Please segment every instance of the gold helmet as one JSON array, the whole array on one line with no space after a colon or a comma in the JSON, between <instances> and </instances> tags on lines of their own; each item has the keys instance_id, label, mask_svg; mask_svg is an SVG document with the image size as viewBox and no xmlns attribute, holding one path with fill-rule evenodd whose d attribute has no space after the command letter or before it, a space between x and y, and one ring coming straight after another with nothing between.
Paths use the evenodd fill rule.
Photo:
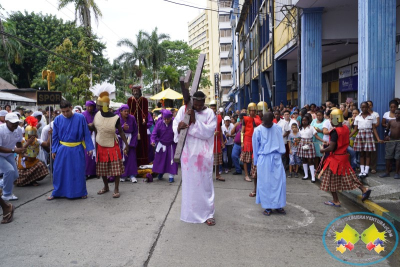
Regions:
<instances>
[{"instance_id":1,"label":"gold helmet","mask_svg":"<svg viewBox=\"0 0 400 267\"><path fill-rule=\"evenodd\" d=\"M26 126L25 131L25 139L27 140L29 137L29 135L37 135L37 129L36 127L38 123L38 121L35 117L31 116L30 116L26 118L26 123L27 121L28 126Z\"/></svg>"},{"instance_id":2,"label":"gold helmet","mask_svg":"<svg viewBox=\"0 0 400 267\"><path fill-rule=\"evenodd\" d=\"M249 103L248 107L248 111L254 110L255 112L257 109L257 105L255 103L251 102L252 103Z\"/></svg>"},{"instance_id":3,"label":"gold helmet","mask_svg":"<svg viewBox=\"0 0 400 267\"><path fill-rule=\"evenodd\" d=\"M268 104L266 102L262 101L258 103L257 106L257 111L261 111L266 112L268 109Z\"/></svg>"},{"instance_id":4,"label":"gold helmet","mask_svg":"<svg viewBox=\"0 0 400 267\"><path fill-rule=\"evenodd\" d=\"M104 112L108 112L108 108L110 104L111 96L115 91L115 86L111 84L105 82L101 84L97 84L90 89L91 92L92 90L93 95L98 97L96 103L97 105L101 106Z\"/></svg>"},{"instance_id":5,"label":"gold helmet","mask_svg":"<svg viewBox=\"0 0 400 267\"><path fill-rule=\"evenodd\" d=\"M332 125L336 126L343 122L344 120L343 114L342 110L335 108L337 109L332 109L331 114L330 112L330 117Z\"/></svg>"}]
</instances>

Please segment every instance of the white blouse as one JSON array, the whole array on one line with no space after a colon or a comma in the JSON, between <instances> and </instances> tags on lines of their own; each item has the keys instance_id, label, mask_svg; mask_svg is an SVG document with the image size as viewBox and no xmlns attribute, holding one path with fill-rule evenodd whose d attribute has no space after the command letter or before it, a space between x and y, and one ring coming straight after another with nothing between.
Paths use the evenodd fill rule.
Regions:
<instances>
[{"instance_id":1,"label":"white blouse","mask_svg":"<svg viewBox=\"0 0 400 267\"><path fill-rule=\"evenodd\" d=\"M305 128L304 128L299 131L300 135L301 138L310 139L314 136L317 132L314 127L310 126L309 126Z\"/></svg>"}]
</instances>

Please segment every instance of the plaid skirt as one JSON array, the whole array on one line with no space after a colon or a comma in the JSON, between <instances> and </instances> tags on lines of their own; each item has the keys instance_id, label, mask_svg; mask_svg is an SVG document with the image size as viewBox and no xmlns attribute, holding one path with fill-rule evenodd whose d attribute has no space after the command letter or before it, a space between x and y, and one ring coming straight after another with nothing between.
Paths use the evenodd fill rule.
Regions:
<instances>
[{"instance_id":1,"label":"plaid skirt","mask_svg":"<svg viewBox=\"0 0 400 267\"><path fill-rule=\"evenodd\" d=\"M320 189L324 191L334 192L341 191L349 191L354 190L362 186L362 184L357 177L354 171L350 169L346 171L345 175L340 175L334 174L330 168L328 166L323 172L321 179L321 184Z\"/></svg>"},{"instance_id":2,"label":"plaid skirt","mask_svg":"<svg viewBox=\"0 0 400 267\"><path fill-rule=\"evenodd\" d=\"M298 157L303 158L315 158L316 156L314 145L312 142L312 138L301 138L301 140L298 147L298 154L297 152ZM309 147L309 149L304 151L303 146L308 145Z\"/></svg>"},{"instance_id":3,"label":"plaid skirt","mask_svg":"<svg viewBox=\"0 0 400 267\"><path fill-rule=\"evenodd\" d=\"M376 151L376 150L373 137L373 133L372 129L361 129L363 130L359 130L354 142L353 149L357 152L363 152Z\"/></svg>"},{"instance_id":4,"label":"plaid skirt","mask_svg":"<svg viewBox=\"0 0 400 267\"><path fill-rule=\"evenodd\" d=\"M220 153L214 153L214 165L219 165L223 164L223 156L222 152Z\"/></svg>"},{"instance_id":5,"label":"plaid skirt","mask_svg":"<svg viewBox=\"0 0 400 267\"><path fill-rule=\"evenodd\" d=\"M116 161L101 162L97 162L96 165L96 172L97 176L102 177L115 176L119 176L123 174L124 172L124 166L122 160L114 160Z\"/></svg>"},{"instance_id":6,"label":"plaid skirt","mask_svg":"<svg viewBox=\"0 0 400 267\"><path fill-rule=\"evenodd\" d=\"M240 161L242 161L244 163L251 163L252 161L252 152L248 151L242 151L240 157Z\"/></svg>"},{"instance_id":7,"label":"plaid skirt","mask_svg":"<svg viewBox=\"0 0 400 267\"><path fill-rule=\"evenodd\" d=\"M257 166L254 165L254 161L252 161L250 174L251 178L256 179L257 177Z\"/></svg>"},{"instance_id":8,"label":"plaid skirt","mask_svg":"<svg viewBox=\"0 0 400 267\"><path fill-rule=\"evenodd\" d=\"M45 164L41 161L37 162L33 167L26 169L18 169L19 177L15 182L16 187L17 186L24 186L30 184L30 183L42 180L49 174L49 171Z\"/></svg>"}]
</instances>

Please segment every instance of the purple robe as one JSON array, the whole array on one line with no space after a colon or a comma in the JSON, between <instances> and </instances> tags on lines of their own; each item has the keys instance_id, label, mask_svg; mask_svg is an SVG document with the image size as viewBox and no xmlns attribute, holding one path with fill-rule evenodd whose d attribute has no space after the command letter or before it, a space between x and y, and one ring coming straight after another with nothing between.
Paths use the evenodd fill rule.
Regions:
<instances>
[{"instance_id":1,"label":"purple robe","mask_svg":"<svg viewBox=\"0 0 400 267\"><path fill-rule=\"evenodd\" d=\"M129 126L129 130L123 130L128 139L129 134L130 136L130 141L128 140L129 149L128 156L127 156L122 153L124 159L124 163L125 171L121 176L122 177L136 176L138 174L138 170L136 153L136 149L138 141L137 139L138 133L138 128L135 117L129 114L126 122L120 115L120 121L122 129L125 123ZM119 139L119 144L122 152L124 144L121 137L118 134L118 128L116 131Z\"/></svg>"},{"instance_id":2,"label":"purple robe","mask_svg":"<svg viewBox=\"0 0 400 267\"><path fill-rule=\"evenodd\" d=\"M85 149L85 160L86 164L85 171L85 175L92 175L90 176L96 175L96 161L94 157L87 154ZM92 116L88 111L84 111L82 114L85 118L87 123L93 123L94 117L96 113L95 111ZM91 136L93 133L94 132L90 132Z\"/></svg>"},{"instance_id":3,"label":"purple robe","mask_svg":"<svg viewBox=\"0 0 400 267\"><path fill-rule=\"evenodd\" d=\"M149 132L150 130L150 134L147 135L149 145L148 148L149 148L148 155L149 162L153 162L154 161L155 151L154 153L154 148L155 147L151 146L151 142L150 138L152 130L153 130L152 127L154 125L154 121L150 112L148 112L148 117L147 128Z\"/></svg>"},{"instance_id":4,"label":"purple robe","mask_svg":"<svg viewBox=\"0 0 400 267\"><path fill-rule=\"evenodd\" d=\"M153 172L160 173L168 173L176 176L178 169L178 164L173 160L177 144L174 141L173 122L171 121L168 126L163 121L159 121L156 125L152 133L151 138L151 143L155 143L156 147L155 158L153 162ZM157 153L157 147L162 145L166 147L164 152L164 147L161 147Z\"/></svg>"}]
</instances>

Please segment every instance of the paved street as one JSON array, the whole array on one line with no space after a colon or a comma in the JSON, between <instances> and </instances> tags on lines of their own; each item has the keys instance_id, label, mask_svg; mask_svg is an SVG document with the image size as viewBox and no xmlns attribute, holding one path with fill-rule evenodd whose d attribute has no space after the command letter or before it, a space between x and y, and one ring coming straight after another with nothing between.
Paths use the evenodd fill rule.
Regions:
<instances>
[{"instance_id":1,"label":"paved street","mask_svg":"<svg viewBox=\"0 0 400 267\"><path fill-rule=\"evenodd\" d=\"M0 258L1 266L208 266L347 266L335 260L325 251L322 241L322 235L326 226L336 217L349 212L362 211L359 206L342 197L343 208L335 208L323 205L323 201L330 200L330 195L319 190L316 184L298 179L287 179L287 216L273 214L269 217L262 215L263 209L248 196L253 184L246 182L240 177L229 175L223 175L228 181L215 183L216 209L216 226L210 227L204 224L189 224L179 221L181 198L180 177L176 177L176 183L170 184L166 181L156 181L150 185L139 179L139 184L121 183L121 199L112 199L111 193L99 196L95 193L102 187L101 181L96 179L88 181L89 198L85 200L75 200L59 199L51 201L44 200L51 192L51 181L47 177L40 187L15 188L15 194L21 199L13 203L17 208L14 221L10 224L0 226L3 248ZM373 266L400 266L400 249L388 259Z\"/></svg>"}]
</instances>

